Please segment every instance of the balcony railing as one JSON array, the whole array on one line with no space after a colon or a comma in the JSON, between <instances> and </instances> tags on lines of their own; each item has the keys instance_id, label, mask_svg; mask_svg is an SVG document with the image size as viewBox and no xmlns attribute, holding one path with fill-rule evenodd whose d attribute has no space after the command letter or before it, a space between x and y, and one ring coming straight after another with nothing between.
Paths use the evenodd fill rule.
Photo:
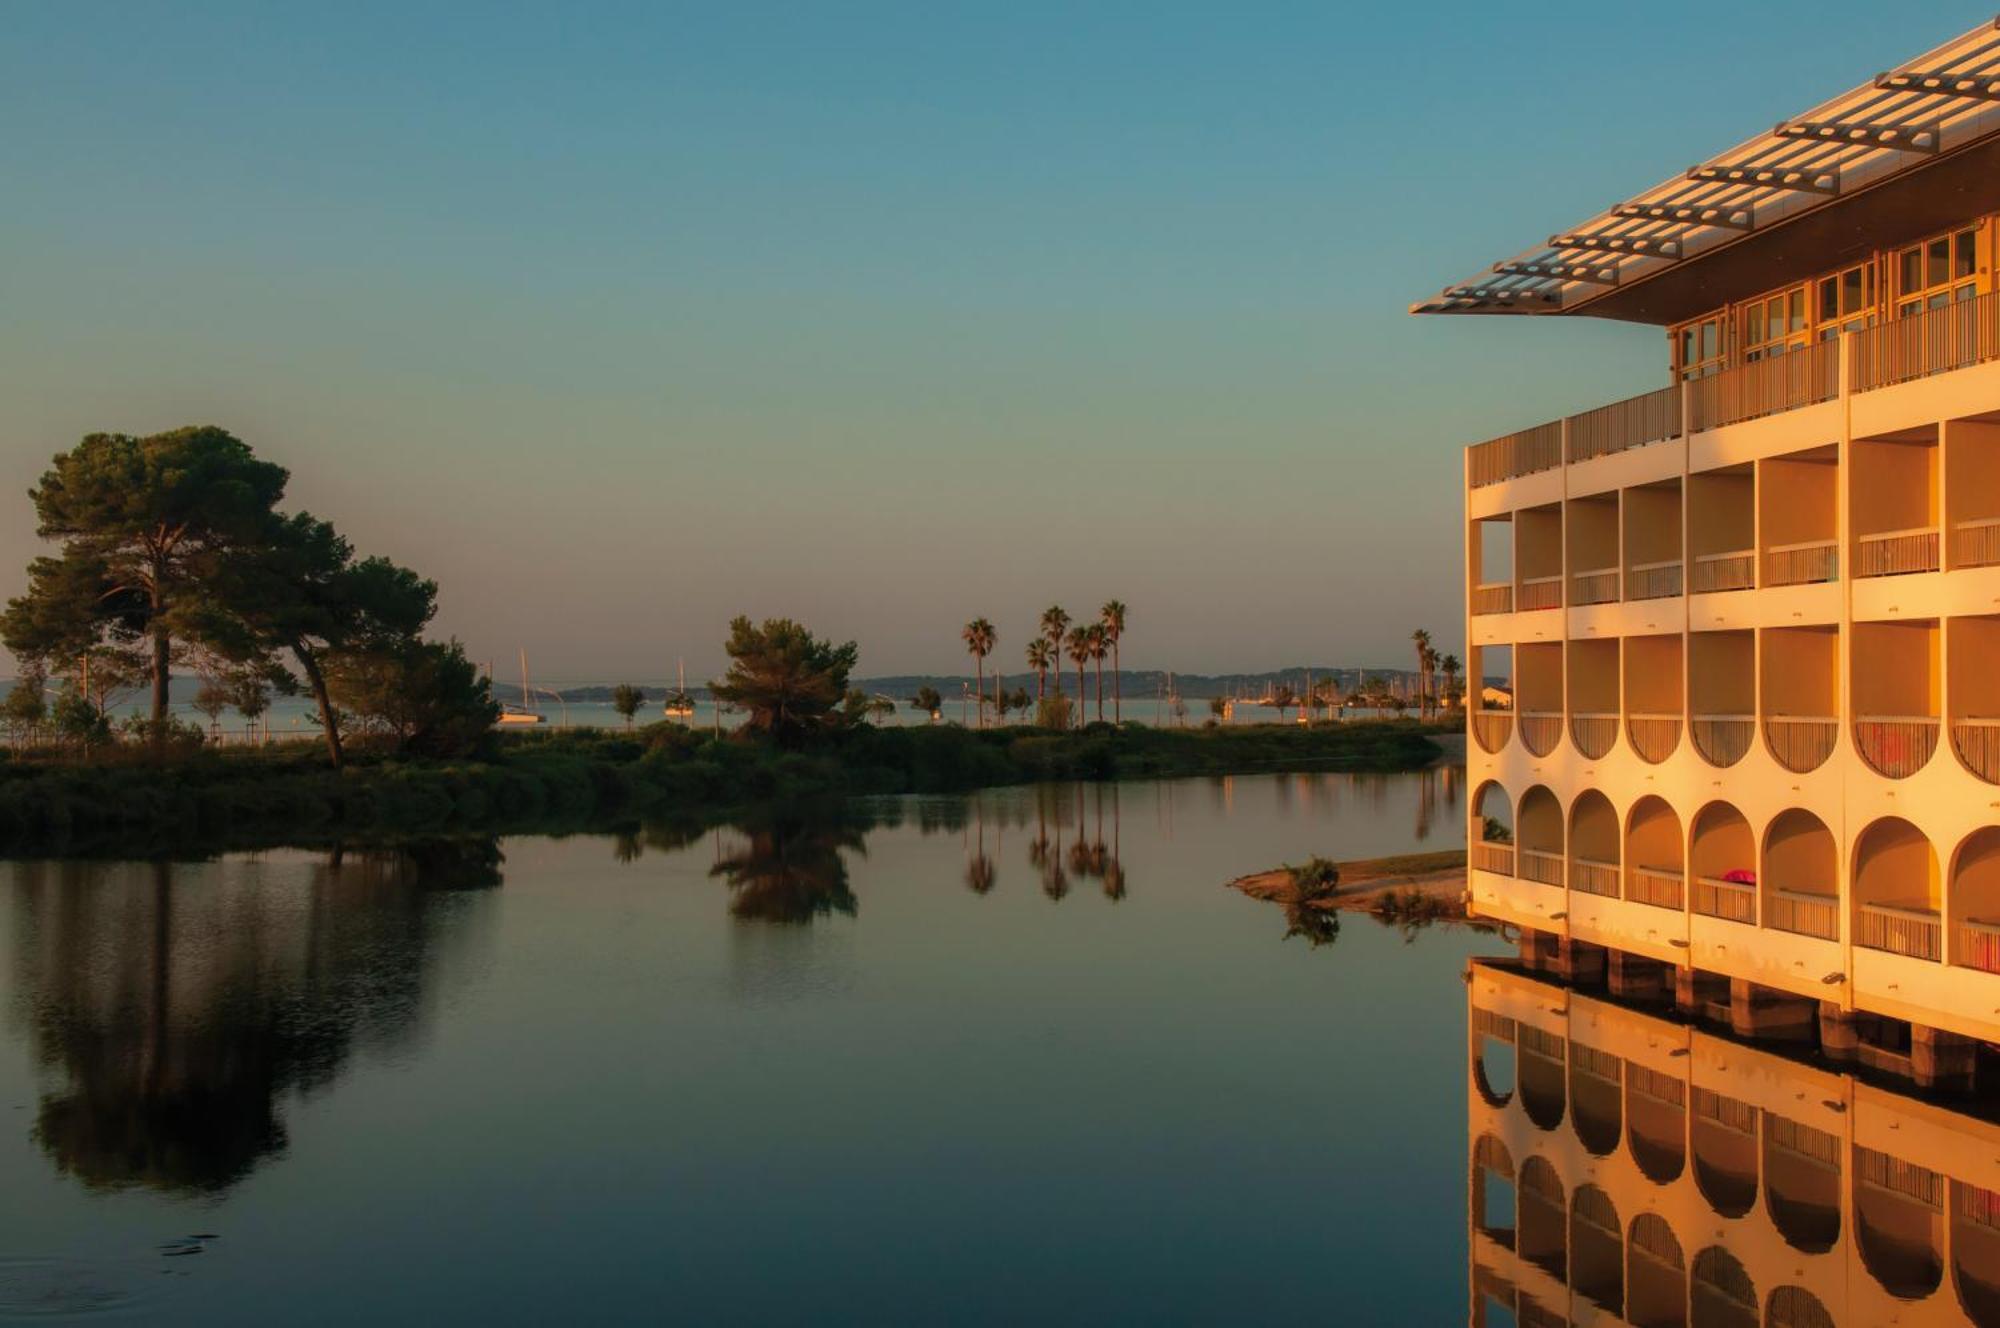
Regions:
<instances>
[{"instance_id":1,"label":"balcony railing","mask_svg":"<svg viewBox=\"0 0 2000 1328\"><path fill-rule=\"evenodd\" d=\"M1839 558L1837 541L1830 539L1770 546L1764 553L1764 585L1773 587L1831 582L1838 579Z\"/></svg>"},{"instance_id":2,"label":"balcony railing","mask_svg":"<svg viewBox=\"0 0 2000 1328\"><path fill-rule=\"evenodd\" d=\"M1858 946L1935 962L1940 956L1940 921L1936 910L1905 905L1864 903L1860 906L1854 942Z\"/></svg>"},{"instance_id":3,"label":"balcony railing","mask_svg":"<svg viewBox=\"0 0 2000 1328\"><path fill-rule=\"evenodd\" d=\"M1581 713L1572 715L1570 725L1572 741L1581 753L1592 760L1606 755L1615 743L1619 716L1614 713Z\"/></svg>"},{"instance_id":4,"label":"balcony railing","mask_svg":"<svg viewBox=\"0 0 2000 1328\"><path fill-rule=\"evenodd\" d=\"M1518 874L1521 878L1540 883L1561 886L1564 879L1564 859L1562 854L1523 848L1518 851L1519 866Z\"/></svg>"},{"instance_id":5,"label":"balcony railing","mask_svg":"<svg viewBox=\"0 0 2000 1328\"><path fill-rule=\"evenodd\" d=\"M1627 574L1627 598L1635 601L1677 596L1682 593L1683 571L1681 560L1676 559L1632 565Z\"/></svg>"},{"instance_id":6,"label":"balcony railing","mask_svg":"<svg viewBox=\"0 0 2000 1328\"><path fill-rule=\"evenodd\" d=\"M1521 738L1524 745L1535 755L1548 755L1560 740L1563 724L1563 715L1555 712L1522 712L1519 717Z\"/></svg>"},{"instance_id":7,"label":"balcony railing","mask_svg":"<svg viewBox=\"0 0 2000 1328\"><path fill-rule=\"evenodd\" d=\"M1757 888L1746 883L1728 881L1718 877L1697 876L1694 883L1693 909L1696 913L1729 921L1755 925Z\"/></svg>"},{"instance_id":8,"label":"balcony railing","mask_svg":"<svg viewBox=\"0 0 2000 1328\"><path fill-rule=\"evenodd\" d=\"M1472 727L1475 738L1482 749L1490 753L1498 753L1506 744L1512 731L1513 717L1511 713L1476 709L1472 714Z\"/></svg>"},{"instance_id":9,"label":"balcony railing","mask_svg":"<svg viewBox=\"0 0 2000 1328\"><path fill-rule=\"evenodd\" d=\"M1520 611L1560 608L1562 604L1562 575L1526 578L1521 581L1517 600Z\"/></svg>"},{"instance_id":10,"label":"balcony railing","mask_svg":"<svg viewBox=\"0 0 2000 1328\"><path fill-rule=\"evenodd\" d=\"M1952 566L1956 568L1970 568L2000 565L2000 518L1981 518L1957 522L1953 527L1952 548Z\"/></svg>"},{"instance_id":11,"label":"balcony railing","mask_svg":"<svg viewBox=\"0 0 2000 1328\"><path fill-rule=\"evenodd\" d=\"M1473 845L1473 864L1478 870L1513 877L1515 852L1512 845L1483 841L1479 841Z\"/></svg>"},{"instance_id":12,"label":"balcony railing","mask_svg":"<svg viewBox=\"0 0 2000 1328\"><path fill-rule=\"evenodd\" d=\"M1755 732L1755 716L1745 714L1695 714L1691 720L1692 737L1696 748L1710 764L1720 767L1732 766L1743 758L1750 749Z\"/></svg>"},{"instance_id":13,"label":"balcony railing","mask_svg":"<svg viewBox=\"0 0 2000 1328\"><path fill-rule=\"evenodd\" d=\"M1589 605L1616 602L1619 598L1619 568L1610 567L1572 573L1570 604L1575 605Z\"/></svg>"},{"instance_id":14,"label":"balcony railing","mask_svg":"<svg viewBox=\"0 0 2000 1328\"><path fill-rule=\"evenodd\" d=\"M1818 717L1771 715L1765 718L1765 735L1773 757L1788 770L1803 773L1816 769L1830 757L1837 743L1839 720L1835 717Z\"/></svg>"},{"instance_id":15,"label":"balcony railing","mask_svg":"<svg viewBox=\"0 0 2000 1328\"><path fill-rule=\"evenodd\" d=\"M1652 867L1635 866L1631 871L1626 894L1627 901L1671 909L1677 911L1683 907L1685 873L1681 870Z\"/></svg>"},{"instance_id":16,"label":"balcony railing","mask_svg":"<svg viewBox=\"0 0 2000 1328\"><path fill-rule=\"evenodd\" d=\"M1690 581L1692 592L1699 594L1754 589L1756 558L1754 549L1729 552L1695 555Z\"/></svg>"},{"instance_id":17,"label":"balcony railing","mask_svg":"<svg viewBox=\"0 0 2000 1328\"><path fill-rule=\"evenodd\" d=\"M1879 773L1891 778L1907 778L1928 764L1937 746L1939 722L1935 717L1911 716L1858 716L1853 724L1856 745L1865 761Z\"/></svg>"},{"instance_id":18,"label":"balcony railing","mask_svg":"<svg viewBox=\"0 0 2000 1328\"><path fill-rule=\"evenodd\" d=\"M1933 572L1939 570L1939 538L1936 528L1925 527L1857 536L1855 574L1858 578Z\"/></svg>"},{"instance_id":19,"label":"balcony railing","mask_svg":"<svg viewBox=\"0 0 2000 1328\"><path fill-rule=\"evenodd\" d=\"M1696 432L1791 410L1834 399L1838 394L1839 352L1837 341L1827 340L1783 354L1730 368L1689 383L1689 425Z\"/></svg>"},{"instance_id":20,"label":"balcony railing","mask_svg":"<svg viewBox=\"0 0 2000 1328\"><path fill-rule=\"evenodd\" d=\"M1952 720L1951 727L1954 746L1961 760L1971 771L1986 782L2000 784L2000 718L1966 717Z\"/></svg>"},{"instance_id":21,"label":"balcony railing","mask_svg":"<svg viewBox=\"0 0 2000 1328\"><path fill-rule=\"evenodd\" d=\"M1482 615L1511 613L1513 604L1513 587L1511 583L1487 583L1474 586L1472 598L1472 612L1475 616Z\"/></svg>"},{"instance_id":22,"label":"balcony railing","mask_svg":"<svg viewBox=\"0 0 2000 1328\"><path fill-rule=\"evenodd\" d=\"M1619 897L1619 880L1620 872L1618 864L1579 856L1571 861L1570 868L1570 882L1573 889L1597 895L1615 898Z\"/></svg>"},{"instance_id":23,"label":"balcony railing","mask_svg":"<svg viewBox=\"0 0 2000 1328\"><path fill-rule=\"evenodd\" d=\"M1675 385L1587 411L1569 418L1569 460L1573 463L1676 437L1681 433L1681 387Z\"/></svg>"},{"instance_id":24,"label":"balcony railing","mask_svg":"<svg viewBox=\"0 0 2000 1328\"><path fill-rule=\"evenodd\" d=\"M1628 738L1635 752L1645 761L1656 764L1668 759L1680 741L1681 717L1673 714L1631 714L1627 721Z\"/></svg>"},{"instance_id":25,"label":"balcony railing","mask_svg":"<svg viewBox=\"0 0 2000 1328\"><path fill-rule=\"evenodd\" d=\"M2000 358L2000 304L1992 293L1883 323L1856 334L1852 351L1852 390L1867 391Z\"/></svg>"},{"instance_id":26,"label":"balcony railing","mask_svg":"<svg viewBox=\"0 0 2000 1328\"><path fill-rule=\"evenodd\" d=\"M1956 927L1956 964L1990 973L2000 973L2000 923L1977 919L1968 919Z\"/></svg>"},{"instance_id":27,"label":"balcony railing","mask_svg":"<svg viewBox=\"0 0 2000 1328\"><path fill-rule=\"evenodd\" d=\"M1773 888L1767 902L1766 925L1771 929L1836 941L1839 935L1839 900L1837 895Z\"/></svg>"},{"instance_id":28,"label":"balcony railing","mask_svg":"<svg viewBox=\"0 0 2000 1328\"><path fill-rule=\"evenodd\" d=\"M1478 444L1469 449L1469 484L1476 488L1558 467L1562 462L1562 422L1555 421Z\"/></svg>"}]
</instances>

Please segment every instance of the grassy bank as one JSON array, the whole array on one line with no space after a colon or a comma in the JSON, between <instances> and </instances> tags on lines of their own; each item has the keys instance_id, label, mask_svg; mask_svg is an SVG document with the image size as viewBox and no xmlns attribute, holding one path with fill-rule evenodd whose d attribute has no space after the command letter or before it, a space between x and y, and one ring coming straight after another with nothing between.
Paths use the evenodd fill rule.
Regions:
<instances>
[{"instance_id":1,"label":"grassy bank","mask_svg":"<svg viewBox=\"0 0 2000 1328\"><path fill-rule=\"evenodd\" d=\"M1414 721L1379 721L1328 727L1271 726L1176 730L1100 725L1069 734L1021 728L974 731L952 726L856 729L803 753L663 724L626 733L582 732L500 736L485 759L457 762L402 761L363 753L344 771L329 770L317 748L302 743L259 749L206 750L163 766L135 760L0 760L0 854L157 851L453 830L520 832L639 816L704 817L767 801L878 793L949 792L1006 784L1316 770L1390 772L1421 768L1440 750Z\"/></svg>"}]
</instances>

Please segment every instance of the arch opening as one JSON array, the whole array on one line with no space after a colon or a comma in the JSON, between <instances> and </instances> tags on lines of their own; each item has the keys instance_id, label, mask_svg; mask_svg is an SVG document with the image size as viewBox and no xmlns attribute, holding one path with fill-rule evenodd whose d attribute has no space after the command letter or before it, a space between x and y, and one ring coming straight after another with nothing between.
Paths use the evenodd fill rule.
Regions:
<instances>
[{"instance_id":1,"label":"arch opening","mask_svg":"<svg viewBox=\"0 0 2000 1328\"><path fill-rule=\"evenodd\" d=\"M1940 959L1941 946L1939 866L1927 837L1911 823L1898 817L1886 817L1867 826L1855 844L1853 867L1854 945L1931 961Z\"/></svg>"}]
</instances>

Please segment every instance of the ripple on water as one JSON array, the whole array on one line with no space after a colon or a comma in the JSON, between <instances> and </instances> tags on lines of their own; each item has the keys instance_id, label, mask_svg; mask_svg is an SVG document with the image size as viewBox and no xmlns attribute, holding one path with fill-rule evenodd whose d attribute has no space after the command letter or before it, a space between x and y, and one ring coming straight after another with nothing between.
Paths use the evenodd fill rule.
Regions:
<instances>
[{"instance_id":1,"label":"ripple on water","mask_svg":"<svg viewBox=\"0 0 2000 1328\"><path fill-rule=\"evenodd\" d=\"M153 1261L105 1262L58 1258L0 1257L0 1321L31 1319L80 1318L129 1313L158 1297L159 1271Z\"/></svg>"}]
</instances>

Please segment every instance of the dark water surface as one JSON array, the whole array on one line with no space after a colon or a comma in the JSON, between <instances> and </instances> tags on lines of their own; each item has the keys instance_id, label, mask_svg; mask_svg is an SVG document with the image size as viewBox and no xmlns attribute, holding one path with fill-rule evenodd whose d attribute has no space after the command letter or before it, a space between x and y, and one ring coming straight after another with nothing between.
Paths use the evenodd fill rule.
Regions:
<instances>
[{"instance_id":1,"label":"dark water surface","mask_svg":"<svg viewBox=\"0 0 2000 1328\"><path fill-rule=\"evenodd\" d=\"M1463 1321L1467 1309L1465 957L1500 944L1458 928L1404 936L1357 916L1331 945L1286 937L1283 913L1222 886L1232 876L1317 852L1345 859L1462 842L1459 770L1391 777L1293 776L1034 789L864 804L844 816L771 816L688 839L670 832L422 846L399 852L277 852L196 864L0 863L0 1314L212 1322L606 1321L769 1322Z\"/></svg>"}]
</instances>

